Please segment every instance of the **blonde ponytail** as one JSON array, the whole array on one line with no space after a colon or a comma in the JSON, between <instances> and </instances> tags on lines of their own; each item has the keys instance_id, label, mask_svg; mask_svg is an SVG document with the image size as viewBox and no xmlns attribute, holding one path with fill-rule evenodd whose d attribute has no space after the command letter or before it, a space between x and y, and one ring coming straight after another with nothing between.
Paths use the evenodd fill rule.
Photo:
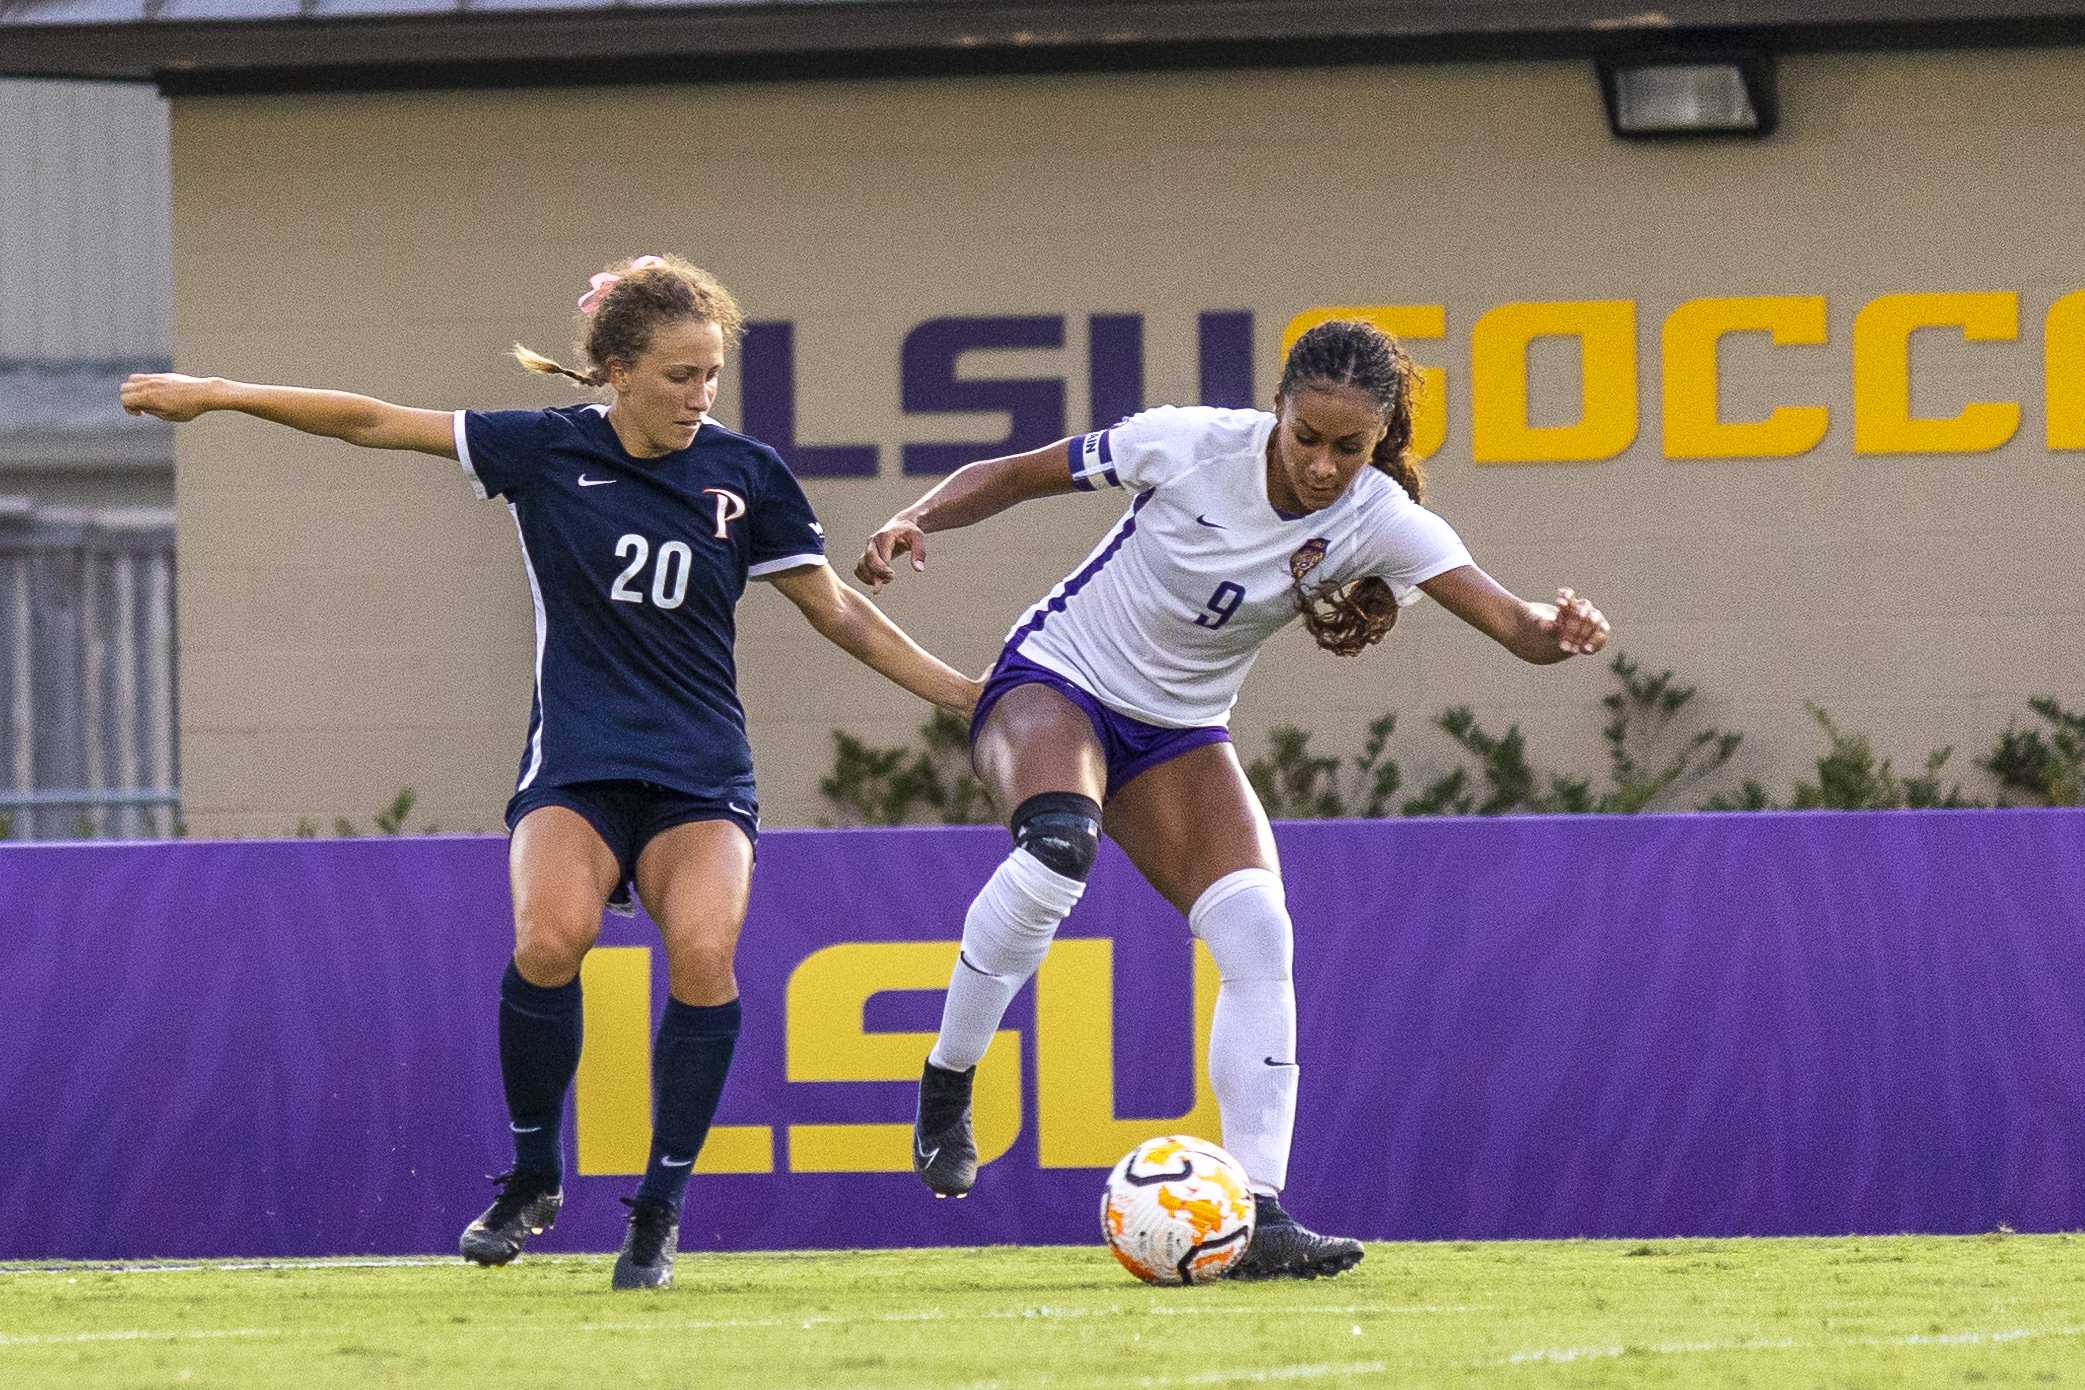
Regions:
<instances>
[{"instance_id":1,"label":"blonde ponytail","mask_svg":"<svg viewBox=\"0 0 2085 1390\"><path fill-rule=\"evenodd\" d=\"M597 388L607 384L605 372L597 376L582 373L566 367L551 359L528 348L517 342L512 346L511 355L523 368L533 373L564 376L590 388Z\"/></svg>"},{"instance_id":2,"label":"blonde ponytail","mask_svg":"<svg viewBox=\"0 0 2085 1390\"><path fill-rule=\"evenodd\" d=\"M571 369L516 342L511 355L518 364L532 373L561 376L594 390L609 386L609 363L632 366L647 349L656 331L665 324L686 319L718 326L727 349L739 342L745 317L734 299L714 276L675 256L646 255L620 263L592 277L592 287L579 303L579 341L576 345L587 371Z\"/></svg>"}]
</instances>

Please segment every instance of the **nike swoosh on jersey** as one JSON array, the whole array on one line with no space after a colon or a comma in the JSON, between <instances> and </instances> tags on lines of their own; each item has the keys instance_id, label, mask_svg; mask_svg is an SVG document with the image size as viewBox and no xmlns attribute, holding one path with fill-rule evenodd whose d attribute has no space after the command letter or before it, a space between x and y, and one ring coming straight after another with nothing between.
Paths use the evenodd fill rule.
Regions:
<instances>
[{"instance_id":1,"label":"nike swoosh on jersey","mask_svg":"<svg viewBox=\"0 0 2085 1390\"><path fill-rule=\"evenodd\" d=\"M1215 529L1228 529L1224 524L1217 522L1211 521L1203 514L1197 514L1196 519L1199 524Z\"/></svg>"},{"instance_id":2,"label":"nike swoosh on jersey","mask_svg":"<svg viewBox=\"0 0 2085 1390\"><path fill-rule=\"evenodd\" d=\"M618 480L612 479L591 479L582 473L577 480L579 485L583 487L591 487L611 484Z\"/></svg>"}]
</instances>

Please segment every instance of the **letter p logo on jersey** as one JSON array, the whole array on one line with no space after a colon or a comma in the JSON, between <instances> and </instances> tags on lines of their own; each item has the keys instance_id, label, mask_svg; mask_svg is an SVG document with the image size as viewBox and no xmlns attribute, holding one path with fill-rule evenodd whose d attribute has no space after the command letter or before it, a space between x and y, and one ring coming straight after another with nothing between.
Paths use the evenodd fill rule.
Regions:
<instances>
[{"instance_id":1,"label":"letter p logo on jersey","mask_svg":"<svg viewBox=\"0 0 2085 1390\"><path fill-rule=\"evenodd\" d=\"M744 515L748 506L744 498L727 489L711 487L703 490L706 495L714 495L716 499L716 512L714 538L721 540L728 539L728 523Z\"/></svg>"}]
</instances>

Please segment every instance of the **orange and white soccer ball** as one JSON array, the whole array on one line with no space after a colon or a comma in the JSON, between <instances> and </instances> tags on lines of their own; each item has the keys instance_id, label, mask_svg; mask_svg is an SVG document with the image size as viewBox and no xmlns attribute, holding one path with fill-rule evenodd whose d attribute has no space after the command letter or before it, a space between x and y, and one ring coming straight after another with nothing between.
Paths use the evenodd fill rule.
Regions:
<instances>
[{"instance_id":1,"label":"orange and white soccer ball","mask_svg":"<svg viewBox=\"0 0 2085 1390\"><path fill-rule=\"evenodd\" d=\"M1243 1255L1254 1233L1255 1203L1242 1167L1224 1150L1211 1142L1188 1136L1169 1136L1145 1141L1120 1160L1107 1178L1100 1221L1108 1246L1123 1266L1146 1283L1162 1285L1199 1284L1217 1279Z\"/></svg>"}]
</instances>

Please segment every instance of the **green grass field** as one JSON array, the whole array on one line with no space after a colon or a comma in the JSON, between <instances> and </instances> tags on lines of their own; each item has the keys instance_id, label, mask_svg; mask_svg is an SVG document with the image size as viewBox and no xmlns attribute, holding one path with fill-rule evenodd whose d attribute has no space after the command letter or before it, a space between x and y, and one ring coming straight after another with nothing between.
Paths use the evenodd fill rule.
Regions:
<instances>
[{"instance_id":1,"label":"green grass field","mask_svg":"<svg viewBox=\"0 0 2085 1390\"><path fill-rule=\"evenodd\" d=\"M307 1386L852 1386L912 1390L1106 1386L1701 1387L2085 1386L2085 1236L1374 1245L1359 1269L1339 1280L1161 1290L1135 1284L1099 1247L681 1256L677 1287L660 1294L610 1294L607 1257L531 1257L494 1272L450 1262L318 1262L275 1265L0 1266L0 1387Z\"/></svg>"}]
</instances>

